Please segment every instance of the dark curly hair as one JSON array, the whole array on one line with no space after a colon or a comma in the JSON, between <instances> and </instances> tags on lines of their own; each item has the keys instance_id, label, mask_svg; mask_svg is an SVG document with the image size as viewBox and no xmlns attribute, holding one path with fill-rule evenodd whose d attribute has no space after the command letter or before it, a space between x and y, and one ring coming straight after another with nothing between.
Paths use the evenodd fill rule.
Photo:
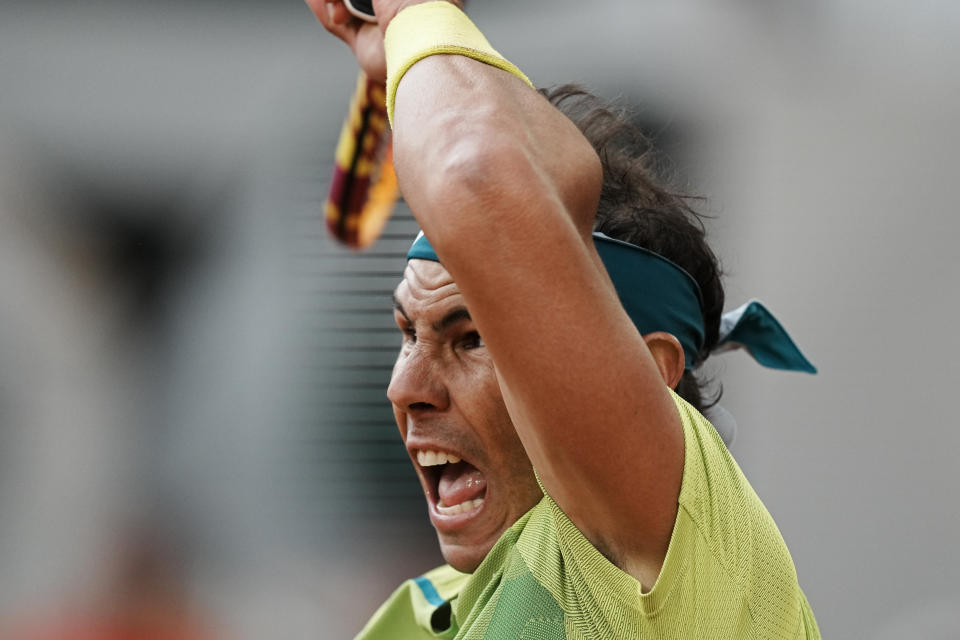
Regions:
<instances>
[{"instance_id":1,"label":"dark curly hair","mask_svg":"<svg viewBox=\"0 0 960 640\"><path fill-rule=\"evenodd\" d=\"M579 86L569 84L539 91L554 106L572 120L597 151L603 166L603 185L594 228L607 235L643 247L669 259L687 271L698 282L702 295L702 308L705 330L705 340L694 366L699 367L717 344L724 299L719 260L707 243L703 217L689 205L694 198L678 194L663 186L658 179L658 158L650 140L625 114ZM709 381L704 380L691 370L686 370L676 389L677 393L701 411L715 404L723 390L719 388L714 397L708 398Z\"/></svg>"}]
</instances>

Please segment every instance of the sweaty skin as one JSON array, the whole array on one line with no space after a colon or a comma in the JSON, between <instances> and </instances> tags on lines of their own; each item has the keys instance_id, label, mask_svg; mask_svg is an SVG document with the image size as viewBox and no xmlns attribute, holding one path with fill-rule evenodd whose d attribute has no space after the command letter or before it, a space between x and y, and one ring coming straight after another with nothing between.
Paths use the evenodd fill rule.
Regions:
<instances>
[{"instance_id":1,"label":"sweaty skin","mask_svg":"<svg viewBox=\"0 0 960 640\"><path fill-rule=\"evenodd\" d=\"M473 572L504 531L540 500L541 493L528 458L507 412L492 360L466 310L462 295L447 271L437 262L411 260L395 293L395 319L404 337L388 391L398 428L421 481L442 552L447 562L460 571ZM443 516L437 506L438 468L421 466L417 460L417 451L438 451L454 454L480 471L487 486L480 508L452 516Z\"/></svg>"}]
</instances>

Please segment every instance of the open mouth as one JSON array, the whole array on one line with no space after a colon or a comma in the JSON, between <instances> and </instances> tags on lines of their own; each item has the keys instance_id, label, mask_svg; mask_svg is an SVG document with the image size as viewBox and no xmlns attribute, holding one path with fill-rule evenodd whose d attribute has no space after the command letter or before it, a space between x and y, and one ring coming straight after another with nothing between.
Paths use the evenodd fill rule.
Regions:
<instances>
[{"instance_id":1,"label":"open mouth","mask_svg":"<svg viewBox=\"0 0 960 640\"><path fill-rule=\"evenodd\" d=\"M428 487L428 498L438 515L448 517L469 514L479 511L482 507L486 496L487 486L486 480L482 472L468 462L453 454L432 450L418 450L415 455Z\"/></svg>"}]
</instances>

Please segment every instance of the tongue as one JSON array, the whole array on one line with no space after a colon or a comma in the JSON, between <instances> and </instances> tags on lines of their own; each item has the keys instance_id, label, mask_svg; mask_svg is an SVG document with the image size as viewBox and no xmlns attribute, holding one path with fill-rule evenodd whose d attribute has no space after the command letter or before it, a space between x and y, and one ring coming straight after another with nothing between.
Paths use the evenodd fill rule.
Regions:
<instances>
[{"instance_id":1,"label":"tongue","mask_svg":"<svg viewBox=\"0 0 960 640\"><path fill-rule=\"evenodd\" d=\"M461 462L456 464L449 464L445 466L440 477L438 489L439 496L444 506L453 506L468 500L479 498L486 492L486 480L480 471L468 463Z\"/></svg>"}]
</instances>

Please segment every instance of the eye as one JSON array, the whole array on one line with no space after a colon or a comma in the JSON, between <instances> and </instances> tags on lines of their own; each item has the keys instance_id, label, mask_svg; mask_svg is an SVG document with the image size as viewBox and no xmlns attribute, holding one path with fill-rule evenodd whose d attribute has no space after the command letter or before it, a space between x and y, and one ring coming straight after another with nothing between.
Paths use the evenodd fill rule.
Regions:
<instances>
[{"instance_id":1,"label":"eye","mask_svg":"<svg viewBox=\"0 0 960 640\"><path fill-rule=\"evenodd\" d=\"M471 331L466 333L461 341L461 346L465 349L475 349L485 347L485 344L479 333L475 331Z\"/></svg>"},{"instance_id":2,"label":"eye","mask_svg":"<svg viewBox=\"0 0 960 640\"><path fill-rule=\"evenodd\" d=\"M398 329L403 335L403 344L412 343L416 341L416 333L412 325L406 317L395 310L394 316L394 320Z\"/></svg>"}]
</instances>

